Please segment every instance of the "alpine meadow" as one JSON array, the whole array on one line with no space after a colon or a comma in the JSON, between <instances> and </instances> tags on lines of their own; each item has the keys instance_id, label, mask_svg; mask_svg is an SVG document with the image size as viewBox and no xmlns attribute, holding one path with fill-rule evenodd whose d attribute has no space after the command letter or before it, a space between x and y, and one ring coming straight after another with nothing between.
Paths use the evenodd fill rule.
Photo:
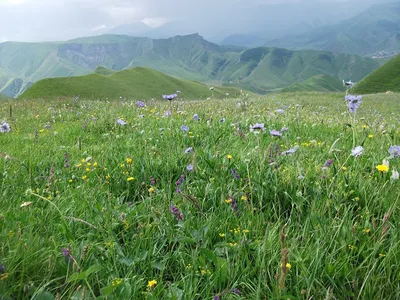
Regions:
<instances>
[{"instance_id":1,"label":"alpine meadow","mask_svg":"<svg viewBox=\"0 0 400 300\"><path fill-rule=\"evenodd\" d=\"M321 299L400 299L400 41L400 5L386 0L344 0L264 1L250 0L201 2L176 0L94 1L4 0L0 7L0 300L113 300L169 299L173 300L296 299L306 300Z\"/></svg>"}]
</instances>

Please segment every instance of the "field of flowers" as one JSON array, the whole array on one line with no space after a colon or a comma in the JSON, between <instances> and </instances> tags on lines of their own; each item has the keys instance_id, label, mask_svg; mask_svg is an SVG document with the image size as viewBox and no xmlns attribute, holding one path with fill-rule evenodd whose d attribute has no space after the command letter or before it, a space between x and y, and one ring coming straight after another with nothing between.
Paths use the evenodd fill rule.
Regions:
<instances>
[{"instance_id":1,"label":"field of flowers","mask_svg":"<svg viewBox=\"0 0 400 300\"><path fill-rule=\"evenodd\" d=\"M146 102L119 100L107 102L70 99L47 101L0 102L0 299L345 299L400 299L400 213L399 208L400 186L400 94L387 94L344 98L343 94L311 94L279 94L258 98L182 102L178 99Z\"/></svg>"}]
</instances>

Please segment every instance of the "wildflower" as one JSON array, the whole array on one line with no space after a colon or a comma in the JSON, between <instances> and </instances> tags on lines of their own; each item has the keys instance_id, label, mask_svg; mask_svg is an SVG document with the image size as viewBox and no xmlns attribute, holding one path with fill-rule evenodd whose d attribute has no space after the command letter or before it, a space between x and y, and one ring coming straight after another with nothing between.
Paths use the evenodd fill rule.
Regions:
<instances>
[{"instance_id":1,"label":"wildflower","mask_svg":"<svg viewBox=\"0 0 400 300\"><path fill-rule=\"evenodd\" d=\"M240 176L239 175L233 167L231 170L232 175L234 175L234 178L238 180L240 179Z\"/></svg>"},{"instance_id":2,"label":"wildflower","mask_svg":"<svg viewBox=\"0 0 400 300\"><path fill-rule=\"evenodd\" d=\"M129 182L134 180L136 178L132 177L128 177L130 178L127 178L128 183Z\"/></svg>"},{"instance_id":3,"label":"wildflower","mask_svg":"<svg viewBox=\"0 0 400 300\"><path fill-rule=\"evenodd\" d=\"M181 128L182 131L185 132L189 131L189 127L185 125L182 125Z\"/></svg>"},{"instance_id":4,"label":"wildflower","mask_svg":"<svg viewBox=\"0 0 400 300\"><path fill-rule=\"evenodd\" d=\"M126 162L127 164L131 164L133 160L132 158L126 158Z\"/></svg>"},{"instance_id":5,"label":"wildflower","mask_svg":"<svg viewBox=\"0 0 400 300\"><path fill-rule=\"evenodd\" d=\"M390 146L388 151L390 155L391 158L400 157L400 146L394 145L395 146Z\"/></svg>"},{"instance_id":6,"label":"wildflower","mask_svg":"<svg viewBox=\"0 0 400 300\"><path fill-rule=\"evenodd\" d=\"M152 288L156 286L157 285L157 281L155 280L150 280L152 281L148 281L148 285L147 286L148 288Z\"/></svg>"},{"instance_id":7,"label":"wildflower","mask_svg":"<svg viewBox=\"0 0 400 300\"><path fill-rule=\"evenodd\" d=\"M367 234L368 234L372 231L368 228L367 228L362 231Z\"/></svg>"},{"instance_id":8,"label":"wildflower","mask_svg":"<svg viewBox=\"0 0 400 300\"><path fill-rule=\"evenodd\" d=\"M281 128L281 132L285 132L289 130L288 129L286 126L284 126Z\"/></svg>"},{"instance_id":9,"label":"wildflower","mask_svg":"<svg viewBox=\"0 0 400 300\"><path fill-rule=\"evenodd\" d=\"M292 267L290 263L286 263L286 267L287 269L291 269L291 267Z\"/></svg>"},{"instance_id":10,"label":"wildflower","mask_svg":"<svg viewBox=\"0 0 400 300\"><path fill-rule=\"evenodd\" d=\"M71 253L71 249L69 248L62 248L61 250L62 254L67 261L71 262L73 261L73 257Z\"/></svg>"},{"instance_id":11,"label":"wildflower","mask_svg":"<svg viewBox=\"0 0 400 300\"><path fill-rule=\"evenodd\" d=\"M125 120L119 119L118 118L117 123L119 125L124 126L128 123L124 121Z\"/></svg>"},{"instance_id":12,"label":"wildflower","mask_svg":"<svg viewBox=\"0 0 400 300\"><path fill-rule=\"evenodd\" d=\"M291 148L288 150L281 153L283 156L287 155L291 155L295 153L298 149L299 147L297 146L293 148Z\"/></svg>"},{"instance_id":13,"label":"wildflower","mask_svg":"<svg viewBox=\"0 0 400 300\"><path fill-rule=\"evenodd\" d=\"M370 135L369 133L368 138L372 139L374 137L371 133Z\"/></svg>"},{"instance_id":14,"label":"wildflower","mask_svg":"<svg viewBox=\"0 0 400 300\"><path fill-rule=\"evenodd\" d=\"M376 168L378 171L383 172L387 172L389 171L389 167L385 165L377 165Z\"/></svg>"},{"instance_id":15,"label":"wildflower","mask_svg":"<svg viewBox=\"0 0 400 300\"><path fill-rule=\"evenodd\" d=\"M151 187L148 189L149 193L152 193L156 190L152 187Z\"/></svg>"},{"instance_id":16,"label":"wildflower","mask_svg":"<svg viewBox=\"0 0 400 300\"><path fill-rule=\"evenodd\" d=\"M351 154L351 155L356 157L360 156L363 152L364 148L361 146L357 146L356 148L352 149Z\"/></svg>"},{"instance_id":17,"label":"wildflower","mask_svg":"<svg viewBox=\"0 0 400 300\"><path fill-rule=\"evenodd\" d=\"M382 258L386 256L385 254L381 253L380 252L379 257L383 257Z\"/></svg>"},{"instance_id":18,"label":"wildflower","mask_svg":"<svg viewBox=\"0 0 400 300\"><path fill-rule=\"evenodd\" d=\"M139 107L145 107L145 103L141 101L137 101L139 102L136 102L136 105Z\"/></svg>"},{"instance_id":19,"label":"wildflower","mask_svg":"<svg viewBox=\"0 0 400 300\"><path fill-rule=\"evenodd\" d=\"M229 204L230 204L231 207L233 211L237 211L238 207L237 203L231 195L230 197L229 195L228 200L224 201Z\"/></svg>"},{"instance_id":20,"label":"wildflower","mask_svg":"<svg viewBox=\"0 0 400 300\"><path fill-rule=\"evenodd\" d=\"M332 164L333 163L333 159L328 159L325 163L323 167L325 168L329 168Z\"/></svg>"},{"instance_id":21,"label":"wildflower","mask_svg":"<svg viewBox=\"0 0 400 300\"><path fill-rule=\"evenodd\" d=\"M240 295L241 295L241 293L239 289L235 288L231 291L235 294Z\"/></svg>"},{"instance_id":22,"label":"wildflower","mask_svg":"<svg viewBox=\"0 0 400 300\"><path fill-rule=\"evenodd\" d=\"M164 112L163 116L166 117L171 116L171 111L168 110Z\"/></svg>"},{"instance_id":23,"label":"wildflower","mask_svg":"<svg viewBox=\"0 0 400 300\"><path fill-rule=\"evenodd\" d=\"M282 109L277 109L274 111L280 114L283 114L285 111Z\"/></svg>"},{"instance_id":24,"label":"wildflower","mask_svg":"<svg viewBox=\"0 0 400 300\"><path fill-rule=\"evenodd\" d=\"M184 219L182 218L184 218L182 213L181 212L176 206L172 205L171 204L170 209L171 213L174 215L177 221L182 220Z\"/></svg>"},{"instance_id":25,"label":"wildflower","mask_svg":"<svg viewBox=\"0 0 400 300\"><path fill-rule=\"evenodd\" d=\"M399 172L396 170L392 170L392 174L390 178L392 179L390 180L398 180L399 178Z\"/></svg>"},{"instance_id":26,"label":"wildflower","mask_svg":"<svg viewBox=\"0 0 400 300\"><path fill-rule=\"evenodd\" d=\"M150 180L150 184L153 185L157 184L156 183L155 180L151 175L149 179Z\"/></svg>"},{"instance_id":27,"label":"wildflower","mask_svg":"<svg viewBox=\"0 0 400 300\"><path fill-rule=\"evenodd\" d=\"M221 237L225 237L225 233L219 233L220 238Z\"/></svg>"},{"instance_id":28,"label":"wildflower","mask_svg":"<svg viewBox=\"0 0 400 300\"><path fill-rule=\"evenodd\" d=\"M117 278L111 281L113 282L110 284L114 287L115 287L119 286L122 282L122 279L118 278Z\"/></svg>"},{"instance_id":29,"label":"wildflower","mask_svg":"<svg viewBox=\"0 0 400 300\"><path fill-rule=\"evenodd\" d=\"M283 134L279 131L275 130L270 130L270 134L273 136L281 137L282 135Z\"/></svg>"},{"instance_id":30,"label":"wildflower","mask_svg":"<svg viewBox=\"0 0 400 300\"><path fill-rule=\"evenodd\" d=\"M250 125L250 132L255 132L253 133L257 134L265 130L265 126L264 123L257 123L253 125Z\"/></svg>"},{"instance_id":31,"label":"wildflower","mask_svg":"<svg viewBox=\"0 0 400 300\"><path fill-rule=\"evenodd\" d=\"M220 300L221 299L219 295L214 295L213 298L213 300Z\"/></svg>"},{"instance_id":32,"label":"wildflower","mask_svg":"<svg viewBox=\"0 0 400 300\"><path fill-rule=\"evenodd\" d=\"M189 171L193 171L194 168L193 165L190 164L185 168Z\"/></svg>"},{"instance_id":33,"label":"wildflower","mask_svg":"<svg viewBox=\"0 0 400 300\"><path fill-rule=\"evenodd\" d=\"M191 147L190 146L189 148L185 149L184 153L185 151L185 154L187 154L193 151L193 148Z\"/></svg>"},{"instance_id":34,"label":"wildflower","mask_svg":"<svg viewBox=\"0 0 400 300\"><path fill-rule=\"evenodd\" d=\"M179 96L176 94L171 94L169 95L162 95L163 99L165 99L169 101L171 101Z\"/></svg>"},{"instance_id":35,"label":"wildflower","mask_svg":"<svg viewBox=\"0 0 400 300\"><path fill-rule=\"evenodd\" d=\"M20 207L21 208L29 206L33 203L31 202L25 202L21 204Z\"/></svg>"},{"instance_id":36,"label":"wildflower","mask_svg":"<svg viewBox=\"0 0 400 300\"><path fill-rule=\"evenodd\" d=\"M350 94L345 96L345 100L347 103L347 105L349 112L354 113L355 113L360 106L361 105L362 97L360 94L359 96L351 95Z\"/></svg>"},{"instance_id":37,"label":"wildflower","mask_svg":"<svg viewBox=\"0 0 400 300\"><path fill-rule=\"evenodd\" d=\"M228 154L227 157L228 160L231 160L233 158L232 155Z\"/></svg>"},{"instance_id":38,"label":"wildflower","mask_svg":"<svg viewBox=\"0 0 400 300\"><path fill-rule=\"evenodd\" d=\"M193 120L196 121L200 120L199 119L199 118L198 114L194 114L193 116Z\"/></svg>"},{"instance_id":39,"label":"wildflower","mask_svg":"<svg viewBox=\"0 0 400 300\"><path fill-rule=\"evenodd\" d=\"M182 185L182 184L184 180L184 175L181 175L179 179L176 181L175 185L178 186Z\"/></svg>"},{"instance_id":40,"label":"wildflower","mask_svg":"<svg viewBox=\"0 0 400 300\"><path fill-rule=\"evenodd\" d=\"M366 129L367 127L366 123L365 125L364 123L362 126L363 129Z\"/></svg>"},{"instance_id":41,"label":"wildflower","mask_svg":"<svg viewBox=\"0 0 400 300\"><path fill-rule=\"evenodd\" d=\"M4 122L0 124L0 133L7 133L11 131L10 125L8 123Z\"/></svg>"},{"instance_id":42,"label":"wildflower","mask_svg":"<svg viewBox=\"0 0 400 300\"><path fill-rule=\"evenodd\" d=\"M241 200L245 201L249 200L248 199L246 195L242 195Z\"/></svg>"}]
</instances>

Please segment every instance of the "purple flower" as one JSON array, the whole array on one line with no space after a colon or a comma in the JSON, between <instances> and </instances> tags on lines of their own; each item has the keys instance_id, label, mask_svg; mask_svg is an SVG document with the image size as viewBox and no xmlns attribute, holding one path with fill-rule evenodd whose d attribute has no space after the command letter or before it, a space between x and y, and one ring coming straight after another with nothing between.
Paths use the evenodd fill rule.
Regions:
<instances>
[{"instance_id":1,"label":"purple flower","mask_svg":"<svg viewBox=\"0 0 400 300\"><path fill-rule=\"evenodd\" d=\"M285 125L283 128L282 126L281 132L285 132L289 130L288 129Z\"/></svg>"},{"instance_id":2,"label":"purple flower","mask_svg":"<svg viewBox=\"0 0 400 300\"><path fill-rule=\"evenodd\" d=\"M71 253L71 249L69 248L62 248L61 250L62 254L67 261L71 262L73 261L73 257Z\"/></svg>"},{"instance_id":3,"label":"purple flower","mask_svg":"<svg viewBox=\"0 0 400 300\"><path fill-rule=\"evenodd\" d=\"M0 124L0 133L7 133L11 131L10 125L8 123L4 122Z\"/></svg>"},{"instance_id":4,"label":"purple flower","mask_svg":"<svg viewBox=\"0 0 400 300\"><path fill-rule=\"evenodd\" d=\"M65 153L64 156L64 164L65 162L64 166L65 168L69 168L70 166L68 158L68 153Z\"/></svg>"},{"instance_id":5,"label":"purple flower","mask_svg":"<svg viewBox=\"0 0 400 300\"><path fill-rule=\"evenodd\" d=\"M349 112L354 113L355 113L360 106L362 101L362 96L360 95L356 96L354 95L350 95L350 94L345 96L345 100L347 103L347 105Z\"/></svg>"},{"instance_id":6,"label":"purple flower","mask_svg":"<svg viewBox=\"0 0 400 300\"><path fill-rule=\"evenodd\" d=\"M239 174L238 174L234 168L232 168L231 171L232 175L234 175L234 178L239 180L240 178Z\"/></svg>"},{"instance_id":7,"label":"purple flower","mask_svg":"<svg viewBox=\"0 0 400 300\"><path fill-rule=\"evenodd\" d=\"M282 133L280 131L276 130L270 130L270 134L273 136L280 137L282 136Z\"/></svg>"},{"instance_id":8,"label":"purple flower","mask_svg":"<svg viewBox=\"0 0 400 300\"><path fill-rule=\"evenodd\" d=\"M153 185L157 184L156 183L155 180L151 175L149 179L150 180L150 184Z\"/></svg>"},{"instance_id":9,"label":"purple flower","mask_svg":"<svg viewBox=\"0 0 400 300\"><path fill-rule=\"evenodd\" d=\"M360 156L363 152L364 148L361 146L357 146L356 148L352 149L351 154L351 155L356 157Z\"/></svg>"},{"instance_id":10,"label":"purple flower","mask_svg":"<svg viewBox=\"0 0 400 300\"><path fill-rule=\"evenodd\" d=\"M169 95L162 95L163 98L167 100L171 101L177 97L179 96L176 94L171 94Z\"/></svg>"},{"instance_id":11,"label":"purple flower","mask_svg":"<svg viewBox=\"0 0 400 300\"><path fill-rule=\"evenodd\" d=\"M194 168L192 164L189 164L187 167L188 172L189 171L193 171Z\"/></svg>"},{"instance_id":12,"label":"purple flower","mask_svg":"<svg viewBox=\"0 0 400 300\"><path fill-rule=\"evenodd\" d=\"M187 147L189 148L185 149L184 153L185 151L185 154L187 154L193 151L193 148L191 147Z\"/></svg>"},{"instance_id":13,"label":"purple flower","mask_svg":"<svg viewBox=\"0 0 400 300\"><path fill-rule=\"evenodd\" d=\"M163 116L166 117L171 116L171 111L168 110L164 112Z\"/></svg>"},{"instance_id":14,"label":"purple flower","mask_svg":"<svg viewBox=\"0 0 400 300\"><path fill-rule=\"evenodd\" d=\"M235 294L240 295L241 295L241 293L239 289L235 288L231 291Z\"/></svg>"},{"instance_id":15,"label":"purple flower","mask_svg":"<svg viewBox=\"0 0 400 300\"><path fill-rule=\"evenodd\" d=\"M118 118L117 123L119 125L124 126L128 123L124 121L125 120L119 119Z\"/></svg>"},{"instance_id":16,"label":"purple flower","mask_svg":"<svg viewBox=\"0 0 400 300\"><path fill-rule=\"evenodd\" d=\"M198 114L194 114L193 116L193 120L196 121L200 120L199 119L199 118Z\"/></svg>"},{"instance_id":17,"label":"purple flower","mask_svg":"<svg viewBox=\"0 0 400 300\"><path fill-rule=\"evenodd\" d=\"M141 101L137 101L139 102L136 102L136 105L139 107L145 107L145 103Z\"/></svg>"},{"instance_id":18,"label":"purple flower","mask_svg":"<svg viewBox=\"0 0 400 300\"><path fill-rule=\"evenodd\" d=\"M257 134L265 130L265 128L264 123L257 123L253 125L250 125L250 132L255 132L253 133Z\"/></svg>"},{"instance_id":19,"label":"purple flower","mask_svg":"<svg viewBox=\"0 0 400 300\"><path fill-rule=\"evenodd\" d=\"M184 175L179 176L181 177L176 181L176 186L178 186L182 185L182 184L184 180Z\"/></svg>"},{"instance_id":20,"label":"purple flower","mask_svg":"<svg viewBox=\"0 0 400 300\"><path fill-rule=\"evenodd\" d=\"M280 114L283 114L285 111L282 109L276 109L276 112Z\"/></svg>"},{"instance_id":21,"label":"purple flower","mask_svg":"<svg viewBox=\"0 0 400 300\"><path fill-rule=\"evenodd\" d=\"M220 300L221 299L219 295L214 295L213 298L213 300Z\"/></svg>"},{"instance_id":22,"label":"purple flower","mask_svg":"<svg viewBox=\"0 0 400 300\"><path fill-rule=\"evenodd\" d=\"M189 127L185 125L182 125L181 128L182 131L185 132L189 131Z\"/></svg>"},{"instance_id":23,"label":"purple flower","mask_svg":"<svg viewBox=\"0 0 400 300\"><path fill-rule=\"evenodd\" d=\"M231 196L229 196L228 199L231 207L233 211L237 211L238 209L238 205L235 199Z\"/></svg>"},{"instance_id":24,"label":"purple flower","mask_svg":"<svg viewBox=\"0 0 400 300\"><path fill-rule=\"evenodd\" d=\"M334 160L332 159L328 159L325 163L323 167L325 168L329 168L332 164Z\"/></svg>"},{"instance_id":25,"label":"purple flower","mask_svg":"<svg viewBox=\"0 0 400 300\"><path fill-rule=\"evenodd\" d=\"M390 155L392 158L399 157L400 155L400 146L394 145L395 146L390 146L388 151Z\"/></svg>"},{"instance_id":26,"label":"purple flower","mask_svg":"<svg viewBox=\"0 0 400 300\"><path fill-rule=\"evenodd\" d=\"M173 205L171 205L170 208L171 213L174 215L177 221L182 220L183 220L184 217L180 210L175 206Z\"/></svg>"},{"instance_id":27,"label":"purple flower","mask_svg":"<svg viewBox=\"0 0 400 300\"><path fill-rule=\"evenodd\" d=\"M297 151L298 147L293 147L295 148L290 148L289 150L282 152L282 155L291 155L295 153Z\"/></svg>"}]
</instances>

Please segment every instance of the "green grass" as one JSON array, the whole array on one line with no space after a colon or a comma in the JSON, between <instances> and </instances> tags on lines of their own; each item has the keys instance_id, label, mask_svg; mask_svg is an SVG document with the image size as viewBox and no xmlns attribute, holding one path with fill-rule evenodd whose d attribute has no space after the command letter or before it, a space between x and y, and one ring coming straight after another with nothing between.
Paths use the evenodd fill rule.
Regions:
<instances>
[{"instance_id":1,"label":"green grass","mask_svg":"<svg viewBox=\"0 0 400 300\"><path fill-rule=\"evenodd\" d=\"M141 67L137 67L105 75L101 75L108 72L104 68L100 69L100 73L92 74L79 77L55 78L45 79L38 82L33 85L19 97L22 99L31 99L61 97L72 97L79 95L84 98L91 99L114 99L120 97L126 98L143 99L161 98L163 94L173 94L178 90L182 92L178 95L182 99L205 99L211 97L222 98L226 98L226 92L232 96L239 95L240 91L234 88L224 87L216 87L214 91L210 91L210 87L197 82L180 79L169 76L157 71Z\"/></svg>"},{"instance_id":2,"label":"green grass","mask_svg":"<svg viewBox=\"0 0 400 300\"><path fill-rule=\"evenodd\" d=\"M24 100L12 102L13 116L9 116L9 103L0 105L0 116L11 125L12 132L0 134L0 241L0 296L5 299L209 299L224 292L220 299L399 299L400 223L399 204L400 180L390 180L392 171L400 169L400 158L391 159L389 173L381 173L375 168L389 155L388 146L400 144L398 115L392 113L400 109L399 94L365 96L356 115L350 116L345 107L343 94L294 93L271 95L267 97L167 103L159 101L148 101L143 109L130 101L96 101L65 99ZM249 125L264 122L267 131L258 135L250 132ZM179 221L170 213L170 205L177 206L185 218ZM282 138L271 137L269 130L288 127ZM350 156L351 149L362 144L365 152L359 157ZM296 146L300 148L291 156L282 156L282 152ZM183 174L184 178L178 194L176 183ZM122 117L128 124L121 127L115 122ZM152 288L146 287L152 279L158 282ZM190 128L187 133L180 129L184 123ZM169 117L162 117L167 109L173 114ZM238 288L242 295L234 295L231 291ZM323 167L329 159L334 160L329 167ZM192 152L184 153L188 147L194 147ZM275 111L284 107L283 115ZM198 122L191 118L198 113ZM190 163L194 171L186 170Z\"/></svg>"},{"instance_id":3,"label":"green grass","mask_svg":"<svg viewBox=\"0 0 400 300\"><path fill-rule=\"evenodd\" d=\"M380 93L388 91L396 92L400 92L400 55L397 55L396 57L387 62L382 66L369 75L361 81L357 83L351 91L353 93L365 94Z\"/></svg>"},{"instance_id":4,"label":"green grass","mask_svg":"<svg viewBox=\"0 0 400 300\"><path fill-rule=\"evenodd\" d=\"M336 92L345 91L345 86L344 88L342 82L340 79L332 77L328 75L319 75L310 78L300 83L295 84L286 88L282 89L282 92L310 92L314 91L323 92Z\"/></svg>"},{"instance_id":5,"label":"green grass","mask_svg":"<svg viewBox=\"0 0 400 300\"><path fill-rule=\"evenodd\" d=\"M0 94L0 101L2 101L11 100L11 99L4 95Z\"/></svg>"}]
</instances>

